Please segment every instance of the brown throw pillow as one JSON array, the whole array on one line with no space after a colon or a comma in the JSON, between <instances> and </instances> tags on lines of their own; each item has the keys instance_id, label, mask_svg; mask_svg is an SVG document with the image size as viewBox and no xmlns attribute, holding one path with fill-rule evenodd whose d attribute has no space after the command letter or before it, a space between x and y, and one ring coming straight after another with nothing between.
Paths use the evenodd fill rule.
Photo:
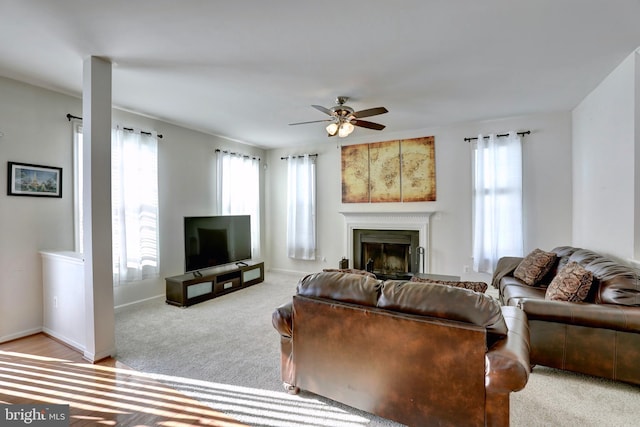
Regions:
<instances>
[{"instance_id":1,"label":"brown throw pillow","mask_svg":"<svg viewBox=\"0 0 640 427\"><path fill-rule=\"evenodd\" d=\"M431 283L451 286L463 288L472 290L476 292L484 293L487 289L488 285L484 282L462 281L448 281L436 280L424 279L413 276L411 279L412 282L418 282Z\"/></svg>"},{"instance_id":2,"label":"brown throw pillow","mask_svg":"<svg viewBox=\"0 0 640 427\"><path fill-rule=\"evenodd\" d=\"M516 268L513 275L529 286L534 286L548 273L555 263L557 256L555 253L542 251L541 249L535 249L526 256Z\"/></svg>"},{"instance_id":3,"label":"brown throw pillow","mask_svg":"<svg viewBox=\"0 0 640 427\"><path fill-rule=\"evenodd\" d=\"M585 300L588 294L593 281L593 277L592 273L585 269L579 264L575 262L569 262L566 266L562 268L554 278L548 288L545 295L545 299L559 301L580 302Z\"/></svg>"}]
</instances>

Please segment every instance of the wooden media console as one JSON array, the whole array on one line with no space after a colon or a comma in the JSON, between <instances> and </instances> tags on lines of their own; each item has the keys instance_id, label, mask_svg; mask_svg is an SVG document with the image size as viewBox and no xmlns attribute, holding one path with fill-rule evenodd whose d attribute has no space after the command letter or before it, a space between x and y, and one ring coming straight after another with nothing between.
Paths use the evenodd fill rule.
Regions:
<instances>
[{"instance_id":1,"label":"wooden media console","mask_svg":"<svg viewBox=\"0 0 640 427\"><path fill-rule=\"evenodd\" d=\"M247 261L246 263L233 264L210 268L177 276L166 278L166 303L177 306L185 307L245 288L264 281L264 262Z\"/></svg>"}]
</instances>

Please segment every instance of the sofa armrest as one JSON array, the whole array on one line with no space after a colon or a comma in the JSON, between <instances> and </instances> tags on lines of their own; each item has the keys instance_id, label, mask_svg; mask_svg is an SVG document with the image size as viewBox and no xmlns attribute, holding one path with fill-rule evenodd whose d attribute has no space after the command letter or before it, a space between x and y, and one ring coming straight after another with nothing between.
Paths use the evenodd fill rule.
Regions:
<instances>
[{"instance_id":1,"label":"sofa armrest","mask_svg":"<svg viewBox=\"0 0 640 427\"><path fill-rule=\"evenodd\" d=\"M613 304L582 303L525 298L518 301L518 307L526 312L529 320L537 320L591 327L633 332L640 332L640 307L625 306Z\"/></svg>"},{"instance_id":2,"label":"sofa armrest","mask_svg":"<svg viewBox=\"0 0 640 427\"><path fill-rule=\"evenodd\" d=\"M506 338L498 341L489 349L486 355L486 363L485 384L488 393L507 393L520 390L526 386L531 368L529 359L530 343L528 320L526 314L517 308L504 306L502 310L504 318L508 328L508 333Z\"/></svg>"},{"instance_id":3,"label":"sofa armrest","mask_svg":"<svg viewBox=\"0 0 640 427\"><path fill-rule=\"evenodd\" d=\"M280 335L281 361L281 377L286 390L295 394L298 390L295 385L296 371L296 366L293 360L293 340L292 333L293 311L292 302L288 302L276 308L272 315L272 323L275 329Z\"/></svg>"},{"instance_id":4,"label":"sofa armrest","mask_svg":"<svg viewBox=\"0 0 640 427\"><path fill-rule=\"evenodd\" d=\"M503 257L499 259L493 274L492 283L493 288L499 288L499 283L502 278L507 275L511 275L523 259L522 257Z\"/></svg>"},{"instance_id":5,"label":"sofa armrest","mask_svg":"<svg viewBox=\"0 0 640 427\"><path fill-rule=\"evenodd\" d=\"M282 338L292 339L292 303L288 302L276 308L272 315L272 324L275 329L279 332Z\"/></svg>"}]
</instances>

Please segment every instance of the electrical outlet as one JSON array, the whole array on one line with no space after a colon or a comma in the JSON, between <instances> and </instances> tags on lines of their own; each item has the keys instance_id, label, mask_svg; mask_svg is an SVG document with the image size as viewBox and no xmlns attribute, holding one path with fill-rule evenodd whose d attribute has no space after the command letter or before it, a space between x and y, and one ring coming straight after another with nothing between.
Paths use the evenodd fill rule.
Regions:
<instances>
[{"instance_id":1,"label":"electrical outlet","mask_svg":"<svg viewBox=\"0 0 640 427\"><path fill-rule=\"evenodd\" d=\"M463 272L465 273L469 273L470 271L470 266L468 265L464 265L463 268Z\"/></svg>"},{"instance_id":2,"label":"electrical outlet","mask_svg":"<svg viewBox=\"0 0 640 427\"><path fill-rule=\"evenodd\" d=\"M58 300L56 296L54 296L53 299L53 304L54 308L58 308Z\"/></svg>"}]
</instances>

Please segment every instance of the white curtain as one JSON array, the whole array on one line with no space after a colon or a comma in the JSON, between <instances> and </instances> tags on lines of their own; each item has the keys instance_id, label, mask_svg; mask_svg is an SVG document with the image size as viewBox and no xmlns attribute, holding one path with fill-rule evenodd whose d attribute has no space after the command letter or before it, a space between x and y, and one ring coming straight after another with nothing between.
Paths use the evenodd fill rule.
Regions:
<instances>
[{"instance_id":1,"label":"white curtain","mask_svg":"<svg viewBox=\"0 0 640 427\"><path fill-rule=\"evenodd\" d=\"M473 253L474 271L492 274L499 258L503 256L522 256L523 250L522 178L522 154L521 139L517 133L511 131L507 137L498 137L492 134L487 137L479 134L475 150L474 175L473 212L474 216Z\"/></svg>"},{"instance_id":2,"label":"white curtain","mask_svg":"<svg viewBox=\"0 0 640 427\"><path fill-rule=\"evenodd\" d=\"M287 255L291 258L305 260L315 260L316 256L316 179L315 156L306 155L302 156L292 156L287 159L288 168L287 203Z\"/></svg>"},{"instance_id":3,"label":"white curtain","mask_svg":"<svg viewBox=\"0 0 640 427\"><path fill-rule=\"evenodd\" d=\"M216 169L217 173L216 180L217 213L221 215L251 215L251 234L252 258L256 259L260 258L260 208L259 185L259 172L260 158L218 150L216 150Z\"/></svg>"},{"instance_id":4,"label":"white curtain","mask_svg":"<svg viewBox=\"0 0 640 427\"><path fill-rule=\"evenodd\" d=\"M114 284L139 280L158 276L159 253L158 234L158 195L157 172L157 137L154 133L149 135L138 131L130 131L117 127L112 133L112 216L113 240Z\"/></svg>"}]
</instances>

